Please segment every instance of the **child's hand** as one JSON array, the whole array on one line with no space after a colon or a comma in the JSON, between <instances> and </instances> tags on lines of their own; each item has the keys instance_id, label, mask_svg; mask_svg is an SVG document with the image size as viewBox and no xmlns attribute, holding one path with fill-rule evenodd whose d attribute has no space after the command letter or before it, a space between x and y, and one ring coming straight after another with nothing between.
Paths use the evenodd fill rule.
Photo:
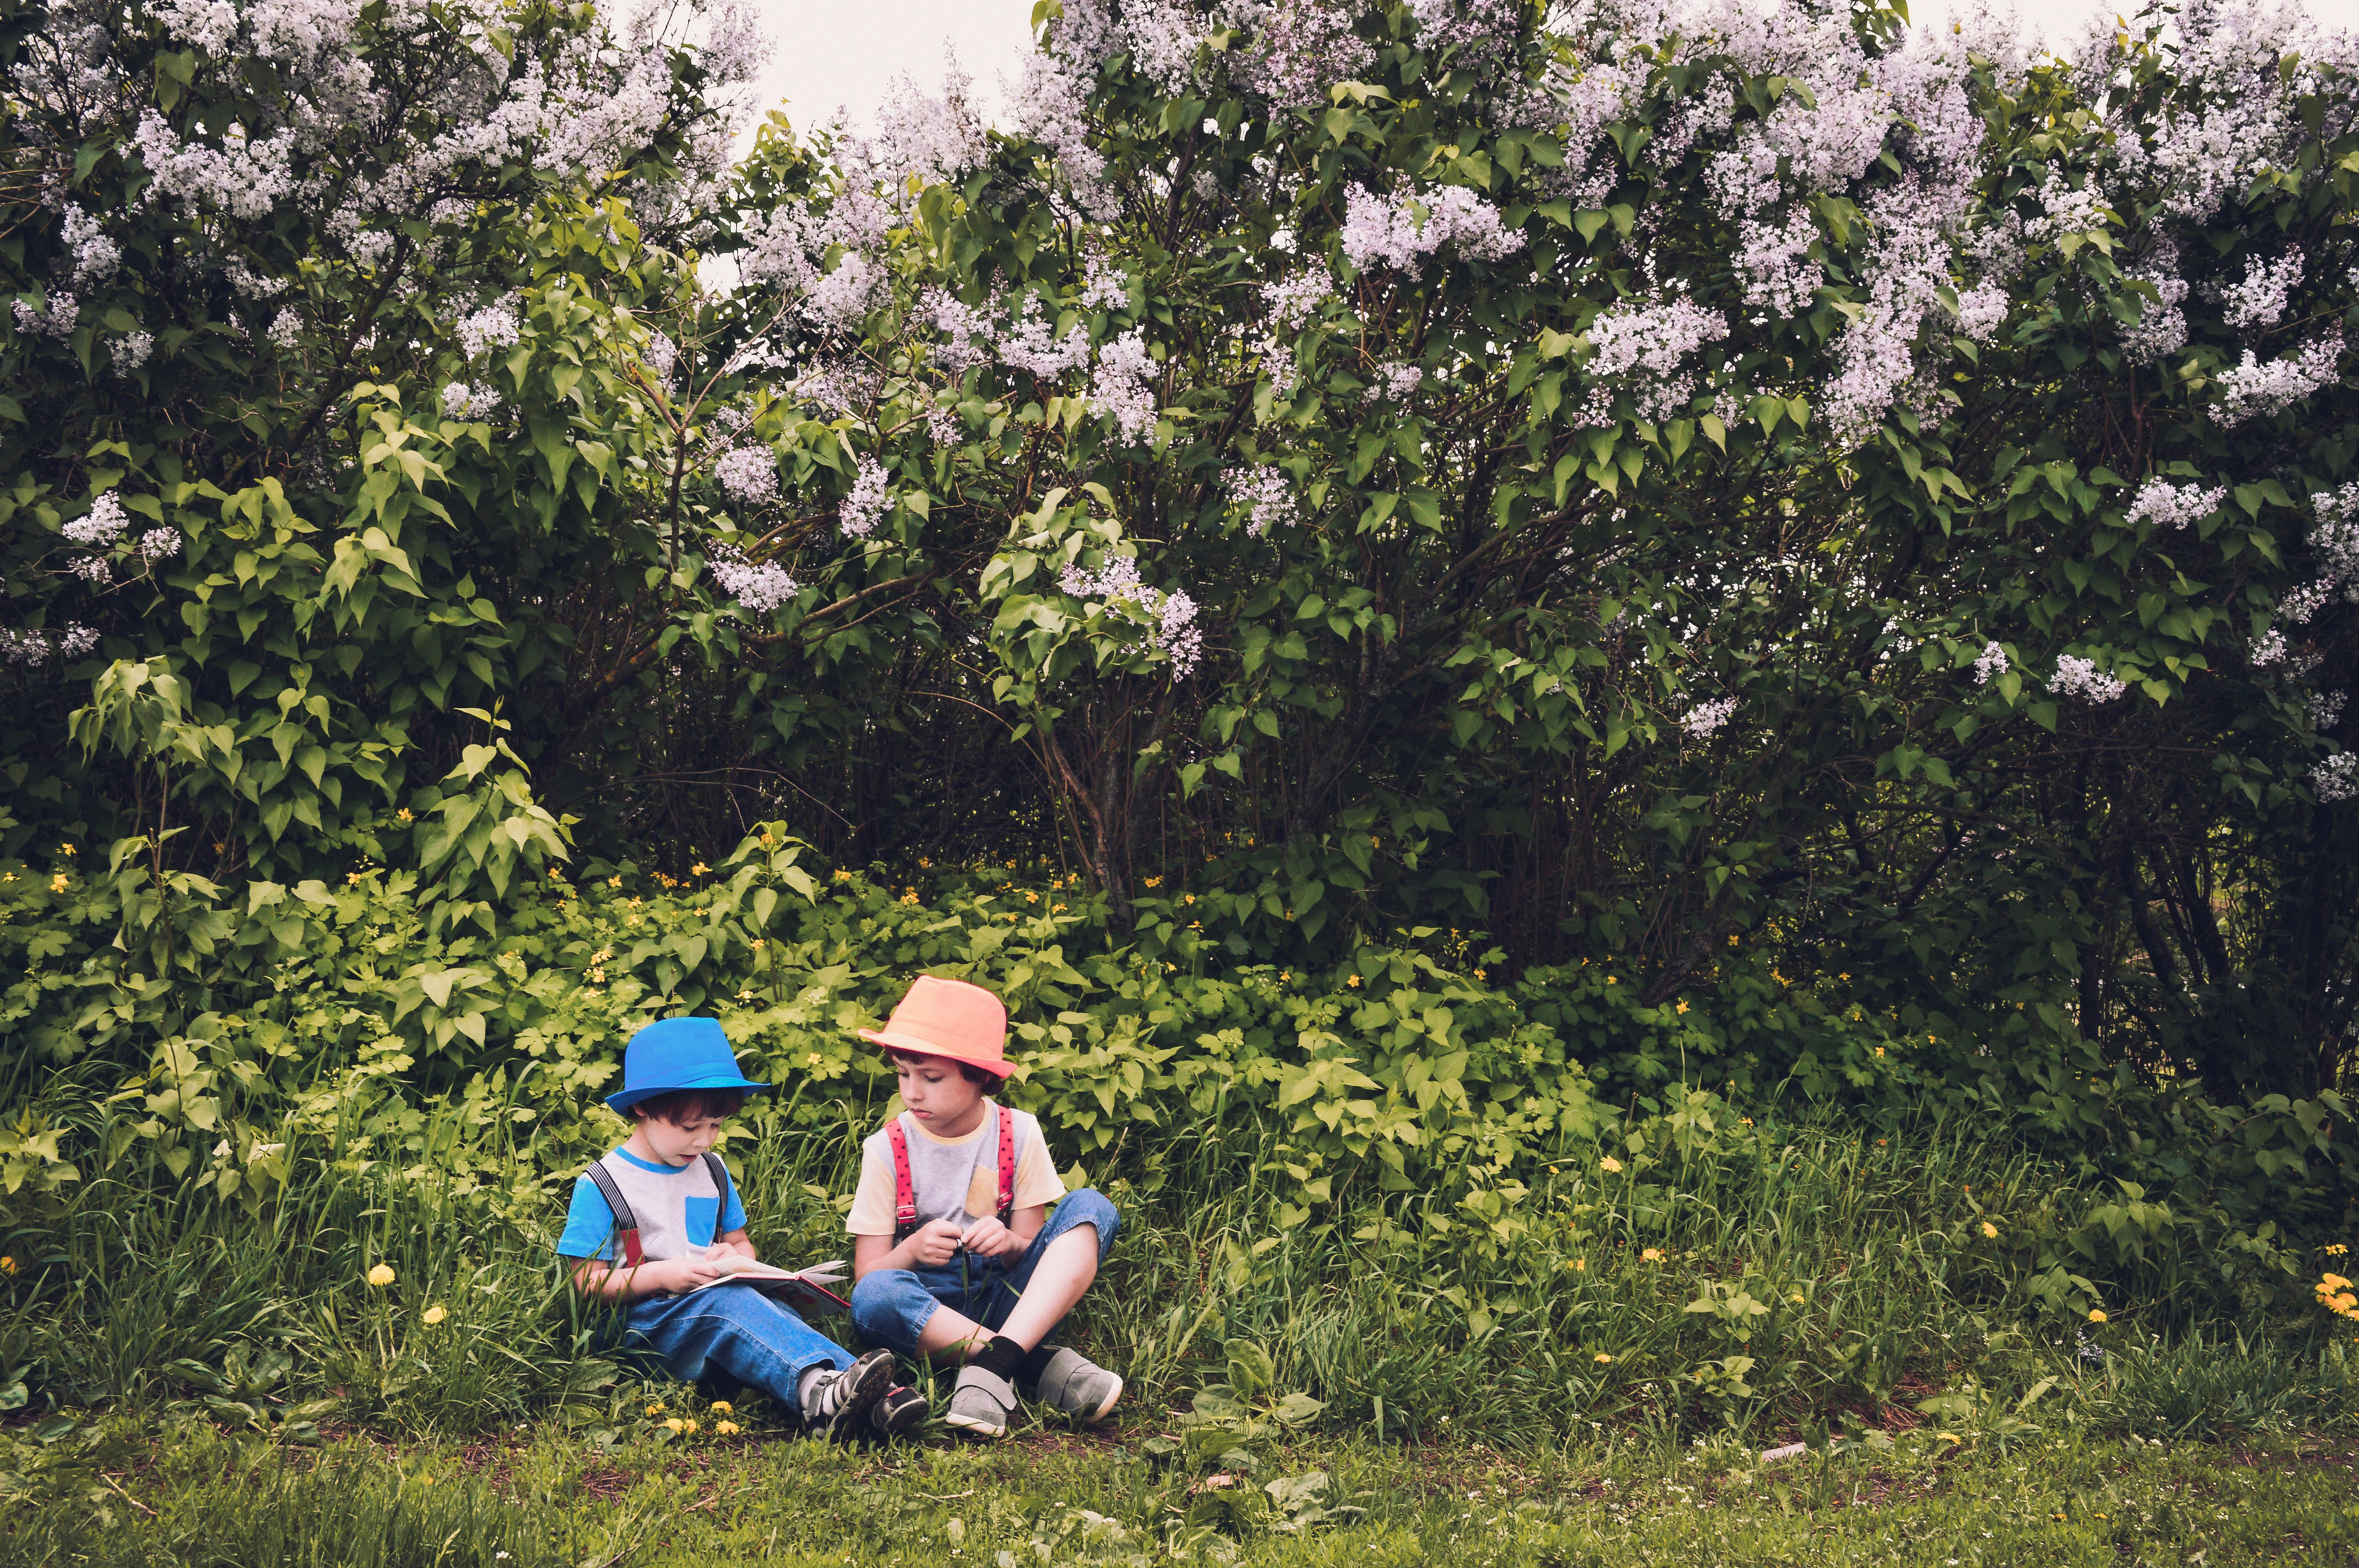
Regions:
<instances>
[{"instance_id":1,"label":"child's hand","mask_svg":"<svg viewBox=\"0 0 2359 1568\"><path fill-rule=\"evenodd\" d=\"M947 1219L937 1219L927 1224L912 1234L908 1242L917 1261L930 1268L948 1264L965 1239L960 1229Z\"/></svg>"},{"instance_id":2,"label":"child's hand","mask_svg":"<svg viewBox=\"0 0 2359 1568\"><path fill-rule=\"evenodd\" d=\"M973 1222L964 1233L963 1244L969 1252L982 1257L1002 1257L1021 1253L1027 1244L994 1216L986 1216Z\"/></svg>"},{"instance_id":3,"label":"child's hand","mask_svg":"<svg viewBox=\"0 0 2359 1568\"><path fill-rule=\"evenodd\" d=\"M684 1292L712 1282L721 1277L721 1271L713 1262L703 1257L691 1257L642 1265L637 1271L637 1280L642 1289L651 1292Z\"/></svg>"}]
</instances>

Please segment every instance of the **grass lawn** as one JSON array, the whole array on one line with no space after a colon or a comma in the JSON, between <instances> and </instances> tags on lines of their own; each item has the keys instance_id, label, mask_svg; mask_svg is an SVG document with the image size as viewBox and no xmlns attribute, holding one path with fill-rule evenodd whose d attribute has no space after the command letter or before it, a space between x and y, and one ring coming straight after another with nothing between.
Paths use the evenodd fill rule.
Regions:
<instances>
[{"instance_id":1,"label":"grass lawn","mask_svg":"<svg viewBox=\"0 0 2359 1568\"><path fill-rule=\"evenodd\" d=\"M1733 1449L1614 1445L1560 1454L1509 1454L1473 1441L1403 1446L1311 1444L1266 1450L1258 1472L1231 1483L1157 1466L1138 1452L1148 1427L1106 1435L1037 1432L1001 1445L846 1449L761 1435L713 1438L709 1410L692 1436L579 1433L551 1423L468 1443L348 1434L309 1446L229 1436L190 1416L162 1427L112 1422L39 1437L16 1430L11 1503L0 1515L0 1564L476 1564L500 1568L637 1568L749 1561L799 1564L965 1563L1007 1568L1061 1563L1476 1564L1864 1564L2132 1563L2212 1568L2247 1563L2359 1563L2359 1445L2315 1438L2228 1445L2157 1444L2049 1432L1954 1444L1925 1433L1762 1467Z\"/></svg>"}]
</instances>

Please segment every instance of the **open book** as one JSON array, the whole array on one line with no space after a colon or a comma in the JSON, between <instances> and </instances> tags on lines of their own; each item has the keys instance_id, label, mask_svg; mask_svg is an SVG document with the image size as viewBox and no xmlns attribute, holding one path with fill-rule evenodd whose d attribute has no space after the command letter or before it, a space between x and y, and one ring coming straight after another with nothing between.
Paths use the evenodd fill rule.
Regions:
<instances>
[{"instance_id":1,"label":"open book","mask_svg":"<svg viewBox=\"0 0 2359 1568\"><path fill-rule=\"evenodd\" d=\"M710 1289L722 1284L748 1283L797 1310L849 1311L849 1302L833 1288L846 1283L847 1265L840 1260L814 1265L799 1271L788 1271L729 1250L716 1260L722 1277L696 1289Z\"/></svg>"}]
</instances>

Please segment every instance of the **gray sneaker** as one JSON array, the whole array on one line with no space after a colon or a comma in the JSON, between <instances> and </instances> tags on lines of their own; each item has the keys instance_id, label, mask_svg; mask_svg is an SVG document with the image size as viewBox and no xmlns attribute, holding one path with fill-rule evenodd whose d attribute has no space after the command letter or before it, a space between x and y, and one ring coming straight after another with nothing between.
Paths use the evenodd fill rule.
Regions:
<instances>
[{"instance_id":1,"label":"gray sneaker","mask_svg":"<svg viewBox=\"0 0 2359 1568\"><path fill-rule=\"evenodd\" d=\"M896 1361L889 1351L878 1350L859 1358L852 1368L827 1376L806 1402L803 1413L807 1428L833 1441L845 1441L865 1427L868 1413L892 1388L896 1376Z\"/></svg>"},{"instance_id":2,"label":"gray sneaker","mask_svg":"<svg viewBox=\"0 0 2359 1568\"><path fill-rule=\"evenodd\" d=\"M973 1437L995 1439L1004 1436L1017 1402L1015 1389L1008 1380L969 1364L959 1372L944 1420L947 1426Z\"/></svg>"},{"instance_id":3,"label":"gray sneaker","mask_svg":"<svg viewBox=\"0 0 2359 1568\"><path fill-rule=\"evenodd\" d=\"M1026 1397L1091 1422L1103 1418L1117 1402L1125 1385L1121 1378L1067 1347L1058 1347L1035 1385L1024 1390Z\"/></svg>"}]
</instances>

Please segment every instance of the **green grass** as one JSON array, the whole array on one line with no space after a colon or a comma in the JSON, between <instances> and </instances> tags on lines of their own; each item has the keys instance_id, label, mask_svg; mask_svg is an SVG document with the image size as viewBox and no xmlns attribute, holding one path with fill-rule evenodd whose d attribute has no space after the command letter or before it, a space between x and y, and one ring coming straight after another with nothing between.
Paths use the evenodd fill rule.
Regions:
<instances>
[{"instance_id":1,"label":"green grass","mask_svg":"<svg viewBox=\"0 0 2359 1568\"><path fill-rule=\"evenodd\" d=\"M1257 1564L1545 1564L1556 1568L1737 1563L1908 1565L2359 1563L2359 1501L2351 1447L2310 1441L2240 1449L2101 1440L2071 1429L1958 1447L1925 1437L1762 1468L1726 1447L1601 1444L1554 1454L1505 1454L1485 1444L1306 1444L1273 1453L1266 1477L1209 1492L1196 1476L1157 1469L1123 1446L1048 1437L987 1449L832 1450L807 1442L593 1442L549 1425L488 1441L389 1445L364 1439L292 1449L191 1422L174 1429L81 1431L51 1442L0 1516L0 1564L366 1565L370 1568L642 1568L745 1561L790 1564L1245 1563Z\"/></svg>"}]
</instances>

